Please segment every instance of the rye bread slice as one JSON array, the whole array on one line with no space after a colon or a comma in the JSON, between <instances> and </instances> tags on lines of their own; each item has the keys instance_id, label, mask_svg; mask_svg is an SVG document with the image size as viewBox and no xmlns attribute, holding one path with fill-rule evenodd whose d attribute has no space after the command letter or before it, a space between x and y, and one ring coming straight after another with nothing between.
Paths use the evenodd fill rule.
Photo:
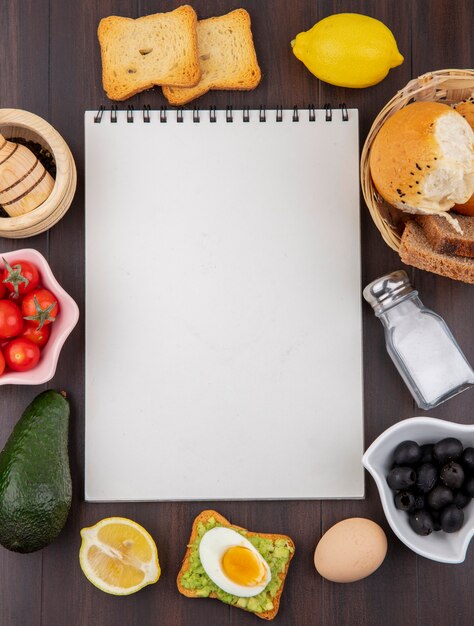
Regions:
<instances>
[{"instance_id":1,"label":"rye bread slice","mask_svg":"<svg viewBox=\"0 0 474 626\"><path fill-rule=\"evenodd\" d=\"M180 581L183 575L189 568L189 564L192 546L197 538L199 522L206 524L212 516L217 523L223 526L237 530L245 530L247 537L256 536L274 541L278 539L284 539L293 550L290 555L284 571L278 575L281 581L281 585L276 595L272 600L274 607L271 611L257 613L244 608L243 610L250 612L263 619L270 620L276 616L279 610L280 600L289 566L294 553L295 546L292 540L287 535L257 533L248 531L240 527L230 523L227 519L217 512L213 510L205 510L196 517L193 524L185 555L183 560L182 565L177 577L177 586L180 593L190 598L200 597L197 593L182 586ZM215 593L212 591L209 597L219 599ZM236 605L231 605L237 608L243 608Z\"/></svg>"},{"instance_id":2,"label":"rye bread slice","mask_svg":"<svg viewBox=\"0 0 474 626\"><path fill-rule=\"evenodd\" d=\"M196 26L197 20L195 11L189 5L183 5L173 11L153 14L136 19L114 16L103 18L98 26L98 36L101 50L103 86L110 100L124 100L146 89L163 84L186 86L191 86L197 83L201 75L198 58Z\"/></svg>"},{"instance_id":3,"label":"rye bread slice","mask_svg":"<svg viewBox=\"0 0 474 626\"><path fill-rule=\"evenodd\" d=\"M198 21L197 28L199 62L202 75L200 81L192 88L181 88L170 86L163 86L163 93L171 105L181 106L212 90L218 89L225 90L252 90L260 83L261 73L257 59L252 36L250 15L243 9L237 9L224 15Z\"/></svg>"},{"instance_id":4,"label":"rye bread slice","mask_svg":"<svg viewBox=\"0 0 474 626\"><path fill-rule=\"evenodd\" d=\"M406 264L456 280L462 281L467 283L474 284L474 259L471 258L436 252L430 244L422 229L415 220L410 220L406 224L402 237L399 252L401 260Z\"/></svg>"},{"instance_id":5,"label":"rye bread slice","mask_svg":"<svg viewBox=\"0 0 474 626\"><path fill-rule=\"evenodd\" d=\"M474 217L458 215L457 218L463 234L458 233L448 221L442 217L429 215L431 216L418 216L417 220L430 244L436 252L474 258Z\"/></svg>"}]
</instances>

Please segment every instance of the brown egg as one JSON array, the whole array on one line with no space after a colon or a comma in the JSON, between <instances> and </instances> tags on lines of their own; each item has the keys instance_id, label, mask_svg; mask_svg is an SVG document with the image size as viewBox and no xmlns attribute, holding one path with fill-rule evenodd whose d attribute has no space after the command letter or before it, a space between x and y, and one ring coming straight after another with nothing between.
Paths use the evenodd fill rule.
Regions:
<instances>
[{"instance_id":1,"label":"brown egg","mask_svg":"<svg viewBox=\"0 0 474 626\"><path fill-rule=\"evenodd\" d=\"M387 541L385 533L379 525L369 519L361 518L348 518L334 525L323 535L316 548L314 556L315 567L322 577L334 582L345 583L360 580L370 575L382 564L387 552Z\"/></svg>"}]
</instances>

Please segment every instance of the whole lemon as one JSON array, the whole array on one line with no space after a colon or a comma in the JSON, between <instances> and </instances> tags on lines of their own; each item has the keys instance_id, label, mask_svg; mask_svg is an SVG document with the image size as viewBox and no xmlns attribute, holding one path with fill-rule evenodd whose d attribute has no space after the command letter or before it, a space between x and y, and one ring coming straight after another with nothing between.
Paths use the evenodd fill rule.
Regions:
<instances>
[{"instance_id":1,"label":"whole lemon","mask_svg":"<svg viewBox=\"0 0 474 626\"><path fill-rule=\"evenodd\" d=\"M364 15L353 13L341 13L332 15L316 23L310 30L298 34L291 43L295 56L316 76L323 81L337 86L359 88L371 86L383 80L391 69L401 64L404 60L398 49L394 36L388 27L378 20Z\"/></svg>"}]
</instances>

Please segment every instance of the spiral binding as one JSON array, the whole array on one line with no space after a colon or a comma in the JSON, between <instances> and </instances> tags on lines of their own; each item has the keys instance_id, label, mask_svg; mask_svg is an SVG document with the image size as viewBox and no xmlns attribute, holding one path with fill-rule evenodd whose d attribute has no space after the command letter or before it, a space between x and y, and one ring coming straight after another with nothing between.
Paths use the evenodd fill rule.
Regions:
<instances>
[{"instance_id":1,"label":"spiral binding","mask_svg":"<svg viewBox=\"0 0 474 626\"><path fill-rule=\"evenodd\" d=\"M184 123L184 110L181 106L174 111L168 110L166 106L160 106L158 113L158 119L160 123L167 123L169 115L176 112L176 123ZM225 121L228 123L233 123L238 112L234 110L233 105L228 105L225 110ZM150 105L144 105L142 110L143 120L144 123L152 123L152 113ZM137 112L133 105L128 105L126 111L126 119L127 123L134 123L135 116ZM292 122L299 122L303 114L306 109L302 109L295 105L292 110ZM333 107L329 104L325 104L323 108L325 121L330 123L333 119ZM267 121L269 113L264 105L261 105L258 110L258 121L264 123ZM101 104L94 118L94 123L101 123L105 116L106 107ZM200 123L202 112L198 106L194 106L192 110L192 123ZM311 123L316 121L316 108L314 104L309 104L307 108L308 119ZM347 107L345 103L341 103L338 107L341 113L341 120L346 123L349 119L349 115ZM117 123L118 105L112 105L110 109L110 123ZM209 122L213 123L217 122L217 110L216 106L209 106ZM250 106L244 106L241 112L243 122L250 122ZM275 122L283 122L283 107L278 105L275 109Z\"/></svg>"}]
</instances>

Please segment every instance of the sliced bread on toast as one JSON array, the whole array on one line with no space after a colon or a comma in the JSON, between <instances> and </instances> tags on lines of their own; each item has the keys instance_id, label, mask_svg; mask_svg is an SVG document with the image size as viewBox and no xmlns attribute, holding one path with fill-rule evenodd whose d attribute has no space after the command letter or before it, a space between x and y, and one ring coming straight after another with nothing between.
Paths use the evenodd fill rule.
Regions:
<instances>
[{"instance_id":1,"label":"sliced bread on toast","mask_svg":"<svg viewBox=\"0 0 474 626\"><path fill-rule=\"evenodd\" d=\"M468 283L474 284L474 259L437 252L431 246L422 229L415 220L410 220L406 224L402 237L399 252L401 260L406 264L450 278Z\"/></svg>"},{"instance_id":2,"label":"sliced bread on toast","mask_svg":"<svg viewBox=\"0 0 474 626\"><path fill-rule=\"evenodd\" d=\"M201 74L198 59L196 26L197 20L195 11L189 5L184 5L172 11L165 13L158 13L134 19L115 16L110 16L101 20L98 29L102 60L102 74L103 86L109 98L113 100L124 100L139 92L157 85L168 85L191 86L198 82Z\"/></svg>"},{"instance_id":3,"label":"sliced bread on toast","mask_svg":"<svg viewBox=\"0 0 474 626\"><path fill-rule=\"evenodd\" d=\"M246 10L238 9L224 15L198 21L197 27L199 62L202 74L201 79L193 88L179 88L167 85L163 87L163 92L170 104L178 106L183 105L213 89L232 90L252 90L260 83L261 73L257 59L252 36L250 16Z\"/></svg>"},{"instance_id":4,"label":"sliced bread on toast","mask_svg":"<svg viewBox=\"0 0 474 626\"><path fill-rule=\"evenodd\" d=\"M428 216L418 216L417 221L421 226L425 235L433 249L437 252L468 257L474 257L474 217L460 215L457 218L463 234L458 233L450 223L445 218L438 216L430 215Z\"/></svg>"},{"instance_id":5,"label":"sliced bread on toast","mask_svg":"<svg viewBox=\"0 0 474 626\"><path fill-rule=\"evenodd\" d=\"M285 535L257 533L248 531L238 526L232 524L224 517L214 510L205 510L195 518L182 565L177 577L177 586L180 593L190 598L207 597L216 598L224 602L253 613L261 618L269 620L275 617L279 609L280 600L289 565L295 550L293 541ZM217 526L221 526L233 529L244 536L251 542L257 542L256 548L262 553L262 546L268 549L268 554L262 554L270 567L272 577L266 589L254 598L243 598L231 595L224 592L208 578L201 564L199 557L199 545L202 537L207 531ZM257 604L260 606L258 611L251 608Z\"/></svg>"}]
</instances>

